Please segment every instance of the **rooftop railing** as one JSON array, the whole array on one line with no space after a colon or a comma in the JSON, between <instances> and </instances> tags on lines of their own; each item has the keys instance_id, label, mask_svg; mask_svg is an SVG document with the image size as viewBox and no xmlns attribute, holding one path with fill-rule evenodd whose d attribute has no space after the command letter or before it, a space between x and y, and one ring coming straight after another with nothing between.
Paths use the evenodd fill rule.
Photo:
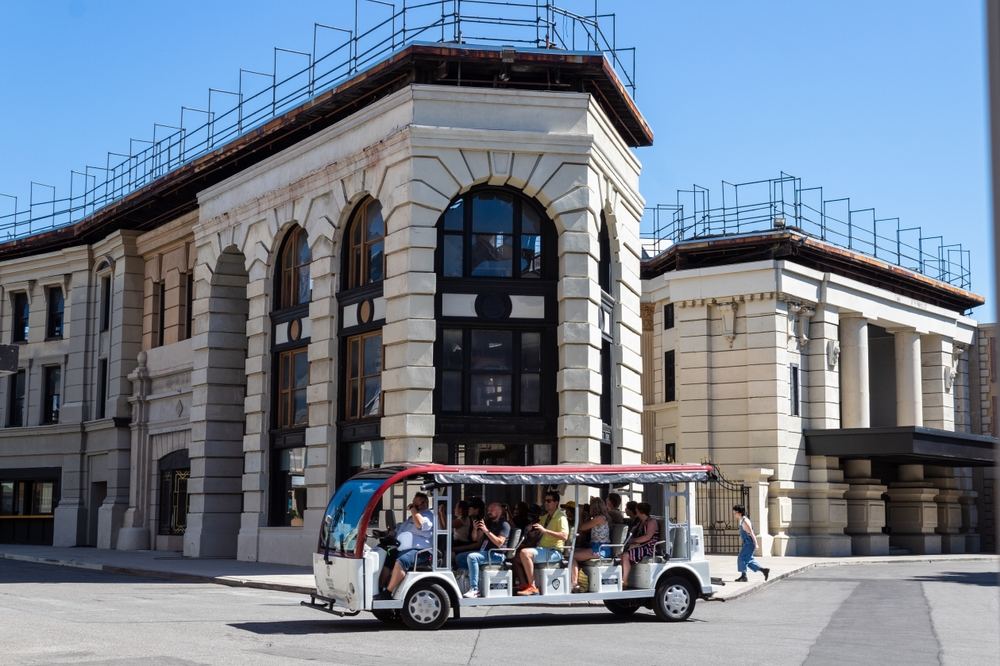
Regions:
<instances>
[{"instance_id":1,"label":"rooftop railing","mask_svg":"<svg viewBox=\"0 0 1000 666\"><path fill-rule=\"evenodd\" d=\"M841 247L874 257L966 290L971 289L970 251L957 244L947 244L941 235L925 235L920 226L904 226L899 217L879 218L874 208L853 208L850 198L825 199L823 187L803 187L800 178L783 173L777 178L739 183L723 182L713 201L710 189L696 185L677 191L675 203L658 205L646 208L641 228L644 252L647 258L652 258L678 243L774 230L791 229Z\"/></svg>"},{"instance_id":2,"label":"rooftop railing","mask_svg":"<svg viewBox=\"0 0 1000 666\"><path fill-rule=\"evenodd\" d=\"M148 137L128 139L128 152L108 152L102 163L70 171L68 194L60 196L55 186L31 181L25 206L24 198L0 193L0 242L29 236L79 222L97 211L146 186L174 170L226 144L345 81L414 43L471 44L603 53L634 98L635 92L635 49L617 47L615 14L599 13L596 1L591 15L575 13L548 1L458 0L392 1L376 0L354 0L353 26L314 23L310 51L274 47L271 72L240 69L234 89L209 88L206 100L196 106L181 106L177 124L155 123ZM363 18L361 7L372 10Z\"/></svg>"}]
</instances>

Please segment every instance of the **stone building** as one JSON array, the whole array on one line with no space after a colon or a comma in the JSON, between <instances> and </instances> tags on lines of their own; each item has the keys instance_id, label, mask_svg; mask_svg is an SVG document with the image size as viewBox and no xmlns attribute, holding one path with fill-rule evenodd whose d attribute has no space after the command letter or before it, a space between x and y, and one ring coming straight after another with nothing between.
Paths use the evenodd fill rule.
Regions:
<instances>
[{"instance_id":1,"label":"stone building","mask_svg":"<svg viewBox=\"0 0 1000 666\"><path fill-rule=\"evenodd\" d=\"M649 459L712 460L731 478L749 487L749 507L767 555L825 555L978 552L982 546L979 527L980 495L990 494L996 438L974 433L971 419L970 378L979 379L978 325L964 313L984 300L940 277L905 268L899 254L892 260L878 259L878 250L848 249L846 240L833 243L803 229L810 221L774 215L774 201L741 218L730 208L729 231L673 237L667 250L650 253L642 268L645 457ZM700 521L722 533L729 529L727 507L713 507L719 526L702 509ZM975 396L988 417L986 389Z\"/></svg>"},{"instance_id":2,"label":"stone building","mask_svg":"<svg viewBox=\"0 0 1000 666\"><path fill-rule=\"evenodd\" d=\"M18 371L0 383L0 513L24 518L6 540L113 548L182 550L185 555L308 563L324 508L337 481L366 466L405 461L488 463L638 462L642 458L640 320L639 163L629 148L652 143L651 132L603 54L415 43L214 150L183 163L73 224L0 243L0 336L20 349Z\"/></svg>"}]
</instances>

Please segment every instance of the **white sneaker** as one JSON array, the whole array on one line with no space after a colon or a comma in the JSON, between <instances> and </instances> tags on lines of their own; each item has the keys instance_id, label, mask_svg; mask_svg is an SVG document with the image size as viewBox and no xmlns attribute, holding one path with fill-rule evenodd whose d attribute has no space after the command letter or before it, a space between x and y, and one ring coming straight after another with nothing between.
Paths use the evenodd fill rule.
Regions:
<instances>
[{"instance_id":1,"label":"white sneaker","mask_svg":"<svg viewBox=\"0 0 1000 666\"><path fill-rule=\"evenodd\" d=\"M464 593L463 598L478 598L479 594L478 590L474 588L470 588L467 592Z\"/></svg>"}]
</instances>

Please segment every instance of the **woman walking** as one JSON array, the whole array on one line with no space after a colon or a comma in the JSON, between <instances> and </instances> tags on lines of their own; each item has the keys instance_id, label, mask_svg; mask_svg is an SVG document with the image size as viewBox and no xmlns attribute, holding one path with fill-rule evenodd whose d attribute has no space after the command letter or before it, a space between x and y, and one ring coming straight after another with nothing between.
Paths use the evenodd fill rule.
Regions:
<instances>
[{"instance_id":1,"label":"woman walking","mask_svg":"<svg viewBox=\"0 0 1000 666\"><path fill-rule=\"evenodd\" d=\"M738 569L741 575L734 582L748 582L746 572L749 567L750 571L763 573L764 579L768 580L770 569L762 567L753 557L758 544L750 519L746 515L745 506L737 504L733 506L734 515L738 518L739 530L742 544L738 557Z\"/></svg>"}]
</instances>

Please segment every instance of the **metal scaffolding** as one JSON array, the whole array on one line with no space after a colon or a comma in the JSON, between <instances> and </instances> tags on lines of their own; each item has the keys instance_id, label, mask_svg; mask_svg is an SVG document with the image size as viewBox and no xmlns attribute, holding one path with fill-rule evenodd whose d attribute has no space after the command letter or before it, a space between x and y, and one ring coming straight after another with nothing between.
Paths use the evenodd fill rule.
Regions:
<instances>
[{"instance_id":1,"label":"metal scaffolding","mask_svg":"<svg viewBox=\"0 0 1000 666\"><path fill-rule=\"evenodd\" d=\"M789 229L874 257L966 290L971 289L970 251L957 244L947 244L941 235L924 235L920 226L904 226L898 217L879 218L874 208L854 208L848 197L826 199L822 187L803 187L801 179L782 172L777 178L739 183L722 182L713 206L711 190L697 185L677 191L674 204L660 204L646 208L641 227L644 251L647 257L655 256L677 243L750 233Z\"/></svg>"},{"instance_id":2,"label":"metal scaffolding","mask_svg":"<svg viewBox=\"0 0 1000 666\"><path fill-rule=\"evenodd\" d=\"M603 54L634 98L635 94L635 49L617 46L615 14L601 13L595 0L592 14L575 13L544 0L423 0L355 0L351 27L313 23L310 51L274 47L271 72L240 69L234 89L209 88L203 105L181 106L178 124L154 123L150 138L129 138L129 153L107 152L103 165L89 165L69 173L68 194L59 195L54 186L31 182L26 207L22 198L0 193L0 242L17 239L74 224L195 159L213 151L371 67L413 43L473 44L531 49L554 49Z\"/></svg>"}]
</instances>

